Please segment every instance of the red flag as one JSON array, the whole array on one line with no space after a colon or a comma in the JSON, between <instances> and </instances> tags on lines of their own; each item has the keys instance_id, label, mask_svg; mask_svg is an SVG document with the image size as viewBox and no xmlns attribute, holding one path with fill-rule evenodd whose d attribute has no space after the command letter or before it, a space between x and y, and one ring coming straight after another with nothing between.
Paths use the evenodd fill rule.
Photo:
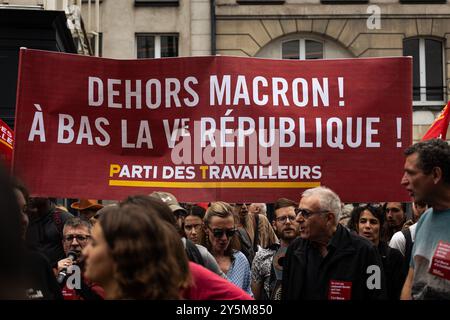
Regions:
<instances>
[{"instance_id":1,"label":"red flag","mask_svg":"<svg viewBox=\"0 0 450 320\"><path fill-rule=\"evenodd\" d=\"M0 119L0 162L2 162L8 167L10 167L12 162L13 144L14 139L13 135L13 131L9 128L9 126Z\"/></svg>"},{"instance_id":2,"label":"red flag","mask_svg":"<svg viewBox=\"0 0 450 320\"><path fill-rule=\"evenodd\" d=\"M447 103L447 104L442 111L435 121L433 123L424 136L423 135L422 141L437 138L445 140L450 118L449 107L449 103Z\"/></svg>"}]
</instances>

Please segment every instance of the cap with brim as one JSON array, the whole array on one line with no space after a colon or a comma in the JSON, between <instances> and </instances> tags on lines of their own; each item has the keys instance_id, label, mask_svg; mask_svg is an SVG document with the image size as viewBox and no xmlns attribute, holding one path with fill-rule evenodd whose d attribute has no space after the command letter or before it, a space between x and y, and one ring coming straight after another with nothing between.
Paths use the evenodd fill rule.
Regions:
<instances>
[{"instance_id":1,"label":"cap with brim","mask_svg":"<svg viewBox=\"0 0 450 320\"><path fill-rule=\"evenodd\" d=\"M173 212L179 211L183 211L184 214L187 214L187 210L180 206L177 199L176 198L173 194L166 192L156 191L152 193L149 196L159 199L165 203L171 210Z\"/></svg>"},{"instance_id":2,"label":"cap with brim","mask_svg":"<svg viewBox=\"0 0 450 320\"><path fill-rule=\"evenodd\" d=\"M187 215L187 210L182 207L178 205L169 205L169 209L170 208L172 212L180 211L184 211L182 212Z\"/></svg>"},{"instance_id":3,"label":"cap with brim","mask_svg":"<svg viewBox=\"0 0 450 320\"><path fill-rule=\"evenodd\" d=\"M102 206L104 205L99 204L97 200L87 199L80 199L80 201L72 204L71 207L72 208L76 210L88 210L86 209L94 210L98 210L104 207Z\"/></svg>"}]
</instances>

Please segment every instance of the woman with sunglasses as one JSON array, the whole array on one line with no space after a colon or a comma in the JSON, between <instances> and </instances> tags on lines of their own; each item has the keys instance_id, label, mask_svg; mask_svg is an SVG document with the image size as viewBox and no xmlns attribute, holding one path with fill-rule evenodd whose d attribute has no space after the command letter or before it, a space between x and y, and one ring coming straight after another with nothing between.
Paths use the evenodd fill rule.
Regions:
<instances>
[{"instance_id":1,"label":"woman with sunglasses","mask_svg":"<svg viewBox=\"0 0 450 320\"><path fill-rule=\"evenodd\" d=\"M239 241L237 237L236 227L232 208L228 203L222 202L214 202L208 209L204 218L205 232L204 244L216 259L221 269L226 275L228 280L245 291L250 295L252 295L250 284L250 266L248 260L242 252L238 251L239 247Z\"/></svg>"}]
</instances>

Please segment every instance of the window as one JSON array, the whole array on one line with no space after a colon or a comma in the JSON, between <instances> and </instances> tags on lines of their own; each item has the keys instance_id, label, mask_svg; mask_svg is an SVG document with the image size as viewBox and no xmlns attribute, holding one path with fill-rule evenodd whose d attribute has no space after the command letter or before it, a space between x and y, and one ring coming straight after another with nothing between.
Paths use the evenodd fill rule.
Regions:
<instances>
[{"instance_id":1,"label":"window","mask_svg":"<svg viewBox=\"0 0 450 320\"><path fill-rule=\"evenodd\" d=\"M436 105L441 106L444 104L445 84L444 86L443 44L441 41L431 38L415 38L404 40L403 52L404 56L413 56L413 97L414 105L421 106L431 106Z\"/></svg>"},{"instance_id":2,"label":"window","mask_svg":"<svg viewBox=\"0 0 450 320\"><path fill-rule=\"evenodd\" d=\"M179 6L179 1L177 0L134 0L135 6Z\"/></svg>"},{"instance_id":3,"label":"window","mask_svg":"<svg viewBox=\"0 0 450 320\"><path fill-rule=\"evenodd\" d=\"M446 0L400 0L400 3L409 4L440 4L445 3L448 1Z\"/></svg>"},{"instance_id":4,"label":"window","mask_svg":"<svg viewBox=\"0 0 450 320\"><path fill-rule=\"evenodd\" d=\"M237 0L236 2L241 5L280 5L285 3L285 0Z\"/></svg>"},{"instance_id":5,"label":"window","mask_svg":"<svg viewBox=\"0 0 450 320\"><path fill-rule=\"evenodd\" d=\"M99 32L98 35L99 39L98 44L98 56L101 57L102 57L103 38L103 36L102 32ZM96 52L96 37L95 35L91 35L89 39L91 48L93 52L94 56Z\"/></svg>"},{"instance_id":6,"label":"window","mask_svg":"<svg viewBox=\"0 0 450 320\"><path fill-rule=\"evenodd\" d=\"M178 35L148 35L142 34L136 36L137 42L137 58L150 58L173 57L178 57Z\"/></svg>"},{"instance_id":7,"label":"window","mask_svg":"<svg viewBox=\"0 0 450 320\"><path fill-rule=\"evenodd\" d=\"M363 3L367 3L370 1L366 0L321 0L321 3L326 4L350 4Z\"/></svg>"},{"instance_id":8,"label":"window","mask_svg":"<svg viewBox=\"0 0 450 320\"><path fill-rule=\"evenodd\" d=\"M286 41L282 43L282 59L295 59L299 60L322 59L323 57L323 43L317 41L306 39L300 39L298 40Z\"/></svg>"}]
</instances>

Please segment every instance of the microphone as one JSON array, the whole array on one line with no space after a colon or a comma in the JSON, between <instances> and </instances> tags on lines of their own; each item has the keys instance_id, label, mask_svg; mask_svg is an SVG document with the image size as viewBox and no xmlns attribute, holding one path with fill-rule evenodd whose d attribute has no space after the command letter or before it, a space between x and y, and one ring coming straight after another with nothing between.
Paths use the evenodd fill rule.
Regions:
<instances>
[{"instance_id":1,"label":"microphone","mask_svg":"<svg viewBox=\"0 0 450 320\"><path fill-rule=\"evenodd\" d=\"M67 267L65 267L61 269L61 270L58 274L57 278L57 282L60 284L62 284L67 276ZM67 254L67 258L71 259L73 261L77 259L78 257L78 253L74 251L69 251Z\"/></svg>"}]
</instances>

